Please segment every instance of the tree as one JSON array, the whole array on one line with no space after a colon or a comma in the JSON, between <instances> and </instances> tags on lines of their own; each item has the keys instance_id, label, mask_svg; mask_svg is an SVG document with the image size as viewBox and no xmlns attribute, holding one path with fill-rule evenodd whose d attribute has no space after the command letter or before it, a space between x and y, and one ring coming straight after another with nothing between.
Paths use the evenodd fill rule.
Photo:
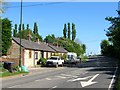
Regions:
<instances>
[{"instance_id":1,"label":"tree","mask_svg":"<svg viewBox=\"0 0 120 90\"><path fill-rule=\"evenodd\" d=\"M7 3L6 4L5 0L0 0L0 6L1 4L0 9L0 14L4 13L5 12Z\"/></svg>"},{"instance_id":2,"label":"tree","mask_svg":"<svg viewBox=\"0 0 120 90\"><path fill-rule=\"evenodd\" d=\"M25 27L23 23L22 26L22 30L25 30Z\"/></svg>"},{"instance_id":3,"label":"tree","mask_svg":"<svg viewBox=\"0 0 120 90\"><path fill-rule=\"evenodd\" d=\"M101 52L104 56L105 55L108 53L108 48L110 45L108 40L102 40L100 46L101 44Z\"/></svg>"},{"instance_id":4,"label":"tree","mask_svg":"<svg viewBox=\"0 0 120 90\"><path fill-rule=\"evenodd\" d=\"M66 24L64 24L63 35L64 38L67 38L67 28Z\"/></svg>"},{"instance_id":5,"label":"tree","mask_svg":"<svg viewBox=\"0 0 120 90\"><path fill-rule=\"evenodd\" d=\"M68 39L70 39L71 32L70 29L70 23L68 23Z\"/></svg>"},{"instance_id":6,"label":"tree","mask_svg":"<svg viewBox=\"0 0 120 90\"><path fill-rule=\"evenodd\" d=\"M29 25L28 23L26 29L28 30L29 29Z\"/></svg>"},{"instance_id":7,"label":"tree","mask_svg":"<svg viewBox=\"0 0 120 90\"><path fill-rule=\"evenodd\" d=\"M47 43L54 43L55 39L55 38L54 34L50 35L49 35L45 37L44 41Z\"/></svg>"},{"instance_id":8,"label":"tree","mask_svg":"<svg viewBox=\"0 0 120 90\"><path fill-rule=\"evenodd\" d=\"M10 48L12 39L11 38L12 31L10 30L12 30L12 26L11 22L8 18L4 18L3 20L2 18L2 55L6 55L9 48Z\"/></svg>"},{"instance_id":9,"label":"tree","mask_svg":"<svg viewBox=\"0 0 120 90\"><path fill-rule=\"evenodd\" d=\"M108 21L112 24L111 25L108 29L108 30L106 34L108 37L108 38L112 44L113 48L114 46L115 52L113 52L117 54L115 56L118 58L120 58L120 35L119 37L120 33L120 17L107 17L104 19ZM120 11L117 11L119 16L120 16Z\"/></svg>"},{"instance_id":10,"label":"tree","mask_svg":"<svg viewBox=\"0 0 120 90\"><path fill-rule=\"evenodd\" d=\"M13 37L16 37L17 35L17 24L15 24L13 31Z\"/></svg>"},{"instance_id":11,"label":"tree","mask_svg":"<svg viewBox=\"0 0 120 90\"><path fill-rule=\"evenodd\" d=\"M33 33L36 34L38 34L38 27L36 22L35 21L34 26Z\"/></svg>"},{"instance_id":12,"label":"tree","mask_svg":"<svg viewBox=\"0 0 120 90\"><path fill-rule=\"evenodd\" d=\"M83 44L82 45L83 53L82 51L83 54L86 53L86 46L87 45Z\"/></svg>"},{"instance_id":13,"label":"tree","mask_svg":"<svg viewBox=\"0 0 120 90\"><path fill-rule=\"evenodd\" d=\"M76 24L72 23L72 40L74 41L76 37L76 32L75 25Z\"/></svg>"}]
</instances>

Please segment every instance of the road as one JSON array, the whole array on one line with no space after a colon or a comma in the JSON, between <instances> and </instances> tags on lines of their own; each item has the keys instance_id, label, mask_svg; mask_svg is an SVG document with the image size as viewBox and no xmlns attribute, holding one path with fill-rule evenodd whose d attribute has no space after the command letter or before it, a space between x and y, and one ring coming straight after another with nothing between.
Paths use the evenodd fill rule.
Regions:
<instances>
[{"instance_id":1,"label":"road","mask_svg":"<svg viewBox=\"0 0 120 90\"><path fill-rule=\"evenodd\" d=\"M2 80L2 86L4 89L2 90L6 90L7 87L8 89L7 90L12 90L12 88L16 88L16 90L18 90L18 88L37 88L38 89L43 88L41 89L46 88L46 90L55 90L57 88L69 88L73 89L82 88L80 89L84 88L88 89L92 88L92 90L98 88L106 90L110 90L113 86L115 76L116 70L117 72L117 67L115 62L116 61L110 58L104 57L99 56L101 57L97 57L89 59L86 63L82 63L77 65L69 65L62 68L54 69L54 70L42 73L39 73L39 72L35 74L18 77L17 78L13 78Z\"/></svg>"}]
</instances>

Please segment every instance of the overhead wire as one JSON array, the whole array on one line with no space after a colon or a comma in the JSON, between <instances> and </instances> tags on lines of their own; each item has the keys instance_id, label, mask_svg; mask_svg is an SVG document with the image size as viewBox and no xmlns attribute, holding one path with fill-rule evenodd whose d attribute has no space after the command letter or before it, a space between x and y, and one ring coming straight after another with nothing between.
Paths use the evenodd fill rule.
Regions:
<instances>
[{"instance_id":1,"label":"overhead wire","mask_svg":"<svg viewBox=\"0 0 120 90\"><path fill-rule=\"evenodd\" d=\"M62 3L66 3L64 2L52 2L50 3L43 3L37 4L25 5L21 6L23 7L29 7L40 6L49 5L53 5ZM19 8L20 6L8 6L5 8Z\"/></svg>"}]
</instances>

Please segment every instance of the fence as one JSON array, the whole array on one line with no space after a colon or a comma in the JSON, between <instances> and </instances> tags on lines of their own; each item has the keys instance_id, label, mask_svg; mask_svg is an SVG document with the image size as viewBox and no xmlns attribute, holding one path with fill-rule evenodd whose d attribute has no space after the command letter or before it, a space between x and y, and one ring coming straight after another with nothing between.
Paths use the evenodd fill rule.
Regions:
<instances>
[{"instance_id":1,"label":"fence","mask_svg":"<svg viewBox=\"0 0 120 90\"><path fill-rule=\"evenodd\" d=\"M0 56L0 61L5 62L14 62L14 65L12 66L18 66L19 64L19 58L6 58L8 57L4 58L3 57L1 58Z\"/></svg>"}]
</instances>

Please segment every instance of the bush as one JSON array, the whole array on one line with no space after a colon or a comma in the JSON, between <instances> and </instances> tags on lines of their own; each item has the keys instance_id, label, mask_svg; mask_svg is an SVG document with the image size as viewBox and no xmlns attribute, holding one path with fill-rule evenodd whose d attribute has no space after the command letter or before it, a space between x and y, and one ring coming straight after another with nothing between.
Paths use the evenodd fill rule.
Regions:
<instances>
[{"instance_id":1,"label":"bush","mask_svg":"<svg viewBox=\"0 0 120 90\"><path fill-rule=\"evenodd\" d=\"M89 58L85 55L82 55L81 58L82 62L87 62L85 61Z\"/></svg>"},{"instance_id":2,"label":"bush","mask_svg":"<svg viewBox=\"0 0 120 90\"><path fill-rule=\"evenodd\" d=\"M65 53L62 57L61 55L61 60L62 58L65 62L67 60L66 55Z\"/></svg>"},{"instance_id":3,"label":"bush","mask_svg":"<svg viewBox=\"0 0 120 90\"><path fill-rule=\"evenodd\" d=\"M19 71L20 71L20 70L19 66L17 66L13 68L14 70Z\"/></svg>"},{"instance_id":4,"label":"bush","mask_svg":"<svg viewBox=\"0 0 120 90\"><path fill-rule=\"evenodd\" d=\"M40 62L42 66L45 66L46 64L46 60L48 60L44 58L40 58L39 62Z\"/></svg>"}]
</instances>

